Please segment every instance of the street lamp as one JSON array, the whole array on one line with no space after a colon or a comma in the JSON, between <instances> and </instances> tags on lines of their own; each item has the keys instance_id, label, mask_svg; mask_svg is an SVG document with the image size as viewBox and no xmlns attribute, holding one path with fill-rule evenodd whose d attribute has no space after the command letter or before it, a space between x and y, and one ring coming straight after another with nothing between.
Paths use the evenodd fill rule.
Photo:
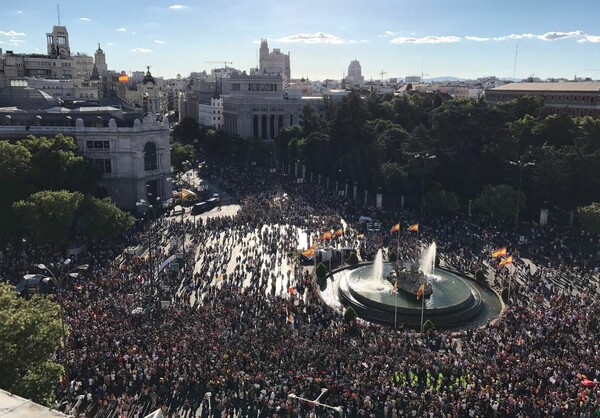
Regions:
<instances>
[{"instance_id":1,"label":"street lamp","mask_svg":"<svg viewBox=\"0 0 600 418\"><path fill-rule=\"evenodd\" d=\"M522 186L522 182L523 172L526 167L533 166L537 165L533 162L529 162L525 163L520 160L514 161L508 161L512 165L519 167L519 177L518 190L516 206L515 213L515 219L514 228L516 232L519 220L520 210L520 198Z\"/></svg>"},{"instance_id":2,"label":"street lamp","mask_svg":"<svg viewBox=\"0 0 600 418\"><path fill-rule=\"evenodd\" d=\"M432 160L437 158L436 155L425 152L426 153L419 153L414 155L414 159L421 159L423 165L422 176L421 200L420 215L420 223L423 219L424 205L424 201L425 179L425 162L428 160Z\"/></svg>"},{"instance_id":3,"label":"street lamp","mask_svg":"<svg viewBox=\"0 0 600 418\"><path fill-rule=\"evenodd\" d=\"M339 406L333 406L319 402L319 399L327 392L327 388L322 388L320 393L318 397L314 400L307 399L299 396L293 393L289 393L288 396L289 399L297 399L305 402L314 404L316 406L321 406L335 411L339 413L341 418L343 415L343 407Z\"/></svg>"},{"instance_id":4,"label":"street lamp","mask_svg":"<svg viewBox=\"0 0 600 418\"><path fill-rule=\"evenodd\" d=\"M153 298L153 293L155 292L154 275L154 261L152 255L152 224L151 222L147 232L148 242L148 253L149 269L150 283L151 289L150 291ZM151 209L153 215L153 219L156 220L156 216L155 207L144 199L140 199L140 201L136 202L136 206L139 208Z\"/></svg>"},{"instance_id":5,"label":"street lamp","mask_svg":"<svg viewBox=\"0 0 600 418\"><path fill-rule=\"evenodd\" d=\"M57 291L61 290L66 277L77 278L80 273L74 270L86 271L89 267L88 263L76 266L69 270L67 270L72 261L69 257L62 264L58 270L54 271L44 264L42 262L36 266L41 270L45 271L50 274L49 280L55 285ZM61 334L64 352L64 363L65 375L67 388L67 400L71 400L69 368L68 359L68 342L66 334L62 304L58 302L59 308L61 327Z\"/></svg>"}]
</instances>

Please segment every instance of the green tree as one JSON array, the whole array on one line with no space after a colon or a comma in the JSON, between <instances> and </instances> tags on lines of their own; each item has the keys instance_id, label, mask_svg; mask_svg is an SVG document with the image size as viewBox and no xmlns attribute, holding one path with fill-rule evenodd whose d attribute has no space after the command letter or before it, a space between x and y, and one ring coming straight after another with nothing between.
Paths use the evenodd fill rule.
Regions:
<instances>
[{"instance_id":1,"label":"green tree","mask_svg":"<svg viewBox=\"0 0 600 418\"><path fill-rule=\"evenodd\" d=\"M173 166L176 171L183 171L183 161L194 161L195 151L194 146L190 144L184 145L177 142L173 142L171 146L171 162Z\"/></svg>"},{"instance_id":2,"label":"green tree","mask_svg":"<svg viewBox=\"0 0 600 418\"><path fill-rule=\"evenodd\" d=\"M350 306L351 307L347 307L344 313L343 317L345 322L350 323L356 319L357 318L357 314L355 310Z\"/></svg>"},{"instance_id":3,"label":"green tree","mask_svg":"<svg viewBox=\"0 0 600 418\"><path fill-rule=\"evenodd\" d=\"M36 296L28 300L19 297L10 285L0 284L0 352L0 387L41 404L50 406L54 398L54 390L64 371L62 366L49 360L51 356L60 347L62 334L59 305L44 297Z\"/></svg>"},{"instance_id":4,"label":"green tree","mask_svg":"<svg viewBox=\"0 0 600 418\"><path fill-rule=\"evenodd\" d=\"M518 204L520 211L524 206L524 197L522 192L520 193L516 191L511 187L507 185L496 185L498 186L486 185L482 192L474 201L474 208L484 213L492 215L505 220L513 218Z\"/></svg>"},{"instance_id":5,"label":"green tree","mask_svg":"<svg viewBox=\"0 0 600 418\"><path fill-rule=\"evenodd\" d=\"M580 225L583 229L589 232L598 234L600 231L600 203L595 202L587 206L577 208L577 218Z\"/></svg>"},{"instance_id":6,"label":"green tree","mask_svg":"<svg viewBox=\"0 0 600 418\"><path fill-rule=\"evenodd\" d=\"M460 201L459 197L456 193L443 190L433 190L425 193L424 200L424 210L429 213L438 215L447 214L453 215L458 213L460 210Z\"/></svg>"},{"instance_id":7,"label":"green tree","mask_svg":"<svg viewBox=\"0 0 600 418\"><path fill-rule=\"evenodd\" d=\"M64 243L68 240L74 221L76 212L83 199L83 194L76 192L69 192L65 190L59 191L44 191L38 192L30 196L26 199L15 202L13 206L16 214L24 221L24 227L32 231L37 239L41 241L57 243Z\"/></svg>"},{"instance_id":8,"label":"green tree","mask_svg":"<svg viewBox=\"0 0 600 418\"><path fill-rule=\"evenodd\" d=\"M86 196L80 205L81 227L82 232L88 237L92 239L104 239L108 240L117 238L133 226L135 219L132 215L119 209L109 198L99 199L92 197Z\"/></svg>"},{"instance_id":9,"label":"green tree","mask_svg":"<svg viewBox=\"0 0 600 418\"><path fill-rule=\"evenodd\" d=\"M190 144L200 139L201 135L200 129L197 121L191 117L187 117L182 119L179 123L174 126L172 133L173 140L179 142L186 144Z\"/></svg>"},{"instance_id":10,"label":"green tree","mask_svg":"<svg viewBox=\"0 0 600 418\"><path fill-rule=\"evenodd\" d=\"M24 198L30 193L31 188L31 184L27 181L28 171L30 167L31 153L25 146L17 144L12 144L7 141L0 141L0 190L2 190L2 197L0 200L0 235L7 236L18 231L18 223L15 218L12 208L12 204L17 200Z\"/></svg>"},{"instance_id":11,"label":"green tree","mask_svg":"<svg viewBox=\"0 0 600 418\"><path fill-rule=\"evenodd\" d=\"M357 255L354 251L350 253L347 259L347 263L350 265L357 265L359 261Z\"/></svg>"}]
</instances>

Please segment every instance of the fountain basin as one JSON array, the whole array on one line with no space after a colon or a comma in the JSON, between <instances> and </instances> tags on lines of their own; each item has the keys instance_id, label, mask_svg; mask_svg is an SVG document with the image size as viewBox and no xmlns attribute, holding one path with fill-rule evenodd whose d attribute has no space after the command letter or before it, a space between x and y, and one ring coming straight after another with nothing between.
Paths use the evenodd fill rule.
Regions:
<instances>
[{"instance_id":1,"label":"fountain basin","mask_svg":"<svg viewBox=\"0 0 600 418\"><path fill-rule=\"evenodd\" d=\"M373 266L361 266L340 277L338 293L341 302L345 305L353 307L359 317L374 322L392 324L396 323L414 327L421 326L421 310L422 302L413 295L402 292L394 293L390 283L373 277ZM480 291L475 284L452 273L437 268L434 274L427 277L433 289L432 295L424 301L424 309L423 314L424 320L429 319L438 328L446 328L459 327L470 322L479 315L484 305ZM391 263L383 263L383 275L385 276L392 268Z\"/></svg>"}]
</instances>

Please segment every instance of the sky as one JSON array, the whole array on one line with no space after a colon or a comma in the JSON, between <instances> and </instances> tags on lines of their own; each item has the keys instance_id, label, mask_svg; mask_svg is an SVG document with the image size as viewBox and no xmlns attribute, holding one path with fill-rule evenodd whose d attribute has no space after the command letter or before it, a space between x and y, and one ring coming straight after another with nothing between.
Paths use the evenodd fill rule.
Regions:
<instances>
[{"instance_id":1,"label":"sky","mask_svg":"<svg viewBox=\"0 0 600 418\"><path fill-rule=\"evenodd\" d=\"M148 64L153 75L169 78L227 65L244 71L257 66L260 38L268 38L269 47L290 53L292 78L306 77L313 80L339 79L346 73L351 60L359 60L365 80L395 77L424 74L425 78L450 76L468 78L491 76L525 78L531 76L546 78L600 77L600 1L594 0L343 0L295 0L233 0L221 1L199 0L123 0L117 1L59 0L61 24L67 26L72 53L82 52L93 56L99 42L105 52L109 69L120 71L144 70ZM46 53L46 35L58 22L56 3L44 0L5 1L0 16L0 48L18 53Z\"/></svg>"}]
</instances>

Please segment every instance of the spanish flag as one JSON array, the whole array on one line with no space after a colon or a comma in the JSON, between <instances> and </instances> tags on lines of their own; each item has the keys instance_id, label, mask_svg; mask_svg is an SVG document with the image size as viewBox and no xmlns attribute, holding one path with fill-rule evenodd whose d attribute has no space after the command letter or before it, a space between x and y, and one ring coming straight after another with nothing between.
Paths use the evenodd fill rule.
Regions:
<instances>
[{"instance_id":1,"label":"spanish flag","mask_svg":"<svg viewBox=\"0 0 600 418\"><path fill-rule=\"evenodd\" d=\"M301 254L305 257L314 257L315 255L315 248L311 247L306 250L301 252Z\"/></svg>"},{"instance_id":2,"label":"spanish flag","mask_svg":"<svg viewBox=\"0 0 600 418\"><path fill-rule=\"evenodd\" d=\"M393 234L394 232L398 232L400 229L400 223L399 223L395 225L390 229L390 233Z\"/></svg>"},{"instance_id":3,"label":"spanish flag","mask_svg":"<svg viewBox=\"0 0 600 418\"><path fill-rule=\"evenodd\" d=\"M221 280L223 277L223 275L221 274L217 276L213 279L216 281Z\"/></svg>"},{"instance_id":4,"label":"spanish flag","mask_svg":"<svg viewBox=\"0 0 600 418\"><path fill-rule=\"evenodd\" d=\"M321 240L325 240L333 238L332 237L332 235L331 231L325 231L322 236L321 239Z\"/></svg>"},{"instance_id":5,"label":"spanish flag","mask_svg":"<svg viewBox=\"0 0 600 418\"><path fill-rule=\"evenodd\" d=\"M335 231L334 235L335 237L339 237L343 236L343 228L339 228L339 229Z\"/></svg>"},{"instance_id":6,"label":"spanish flag","mask_svg":"<svg viewBox=\"0 0 600 418\"><path fill-rule=\"evenodd\" d=\"M507 252L507 247L503 247L499 249L494 251L493 251L491 255L493 258L502 257L506 256Z\"/></svg>"},{"instance_id":7,"label":"spanish flag","mask_svg":"<svg viewBox=\"0 0 600 418\"><path fill-rule=\"evenodd\" d=\"M291 312L289 312L287 322L293 324L294 322L294 314Z\"/></svg>"},{"instance_id":8,"label":"spanish flag","mask_svg":"<svg viewBox=\"0 0 600 418\"><path fill-rule=\"evenodd\" d=\"M418 232L419 230L419 223L417 223L412 225L407 228L408 231Z\"/></svg>"},{"instance_id":9,"label":"spanish flag","mask_svg":"<svg viewBox=\"0 0 600 418\"><path fill-rule=\"evenodd\" d=\"M513 263L513 259L512 255L501 260L498 265L498 268L506 265L511 264Z\"/></svg>"},{"instance_id":10,"label":"spanish flag","mask_svg":"<svg viewBox=\"0 0 600 418\"><path fill-rule=\"evenodd\" d=\"M424 293L424 283L422 283L418 291L417 290L416 296L417 300L420 300Z\"/></svg>"},{"instance_id":11,"label":"spanish flag","mask_svg":"<svg viewBox=\"0 0 600 418\"><path fill-rule=\"evenodd\" d=\"M359 238L359 239L364 237L364 234L359 234L355 237L358 238Z\"/></svg>"}]
</instances>

